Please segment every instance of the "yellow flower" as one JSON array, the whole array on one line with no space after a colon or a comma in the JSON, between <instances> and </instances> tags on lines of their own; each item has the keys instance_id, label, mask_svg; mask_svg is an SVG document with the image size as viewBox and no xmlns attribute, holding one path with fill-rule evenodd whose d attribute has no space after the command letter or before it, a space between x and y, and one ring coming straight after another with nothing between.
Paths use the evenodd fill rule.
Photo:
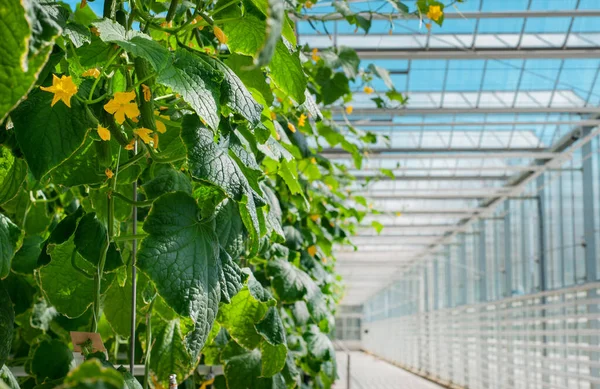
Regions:
<instances>
[{"instance_id":1,"label":"yellow flower","mask_svg":"<svg viewBox=\"0 0 600 389\"><path fill-rule=\"evenodd\" d=\"M138 128L133 131L136 135L140 137L144 143L149 144L153 141L153 138L149 135L152 134L152 131L146 128L142 127L141 127L139 128Z\"/></svg>"},{"instance_id":2,"label":"yellow flower","mask_svg":"<svg viewBox=\"0 0 600 389\"><path fill-rule=\"evenodd\" d=\"M312 157L310 161L311 161L311 164L316 164L317 163L316 158Z\"/></svg>"},{"instance_id":3,"label":"yellow flower","mask_svg":"<svg viewBox=\"0 0 600 389\"><path fill-rule=\"evenodd\" d=\"M155 122L157 131L162 134L163 134L167 131L166 126L160 119L161 118L170 119L170 117L166 116L161 116L159 112L155 110L154 113L156 117L156 121Z\"/></svg>"},{"instance_id":4,"label":"yellow flower","mask_svg":"<svg viewBox=\"0 0 600 389\"><path fill-rule=\"evenodd\" d=\"M305 2L305 6L307 9L311 9L313 6L313 2L309 0Z\"/></svg>"},{"instance_id":5,"label":"yellow flower","mask_svg":"<svg viewBox=\"0 0 600 389\"><path fill-rule=\"evenodd\" d=\"M437 22L443 15L443 11L442 11L440 6L436 5L430 5L427 13L427 17L432 20Z\"/></svg>"},{"instance_id":6,"label":"yellow flower","mask_svg":"<svg viewBox=\"0 0 600 389\"><path fill-rule=\"evenodd\" d=\"M307 249L308 253L312 256L316 256L315 255L317 252L317 247L314 245L313 245L307 248L309 249Z\"/></svg>"},{"instance_id":7,"label":"yellow flower","mask_svg":"<svg viewBox=\"0 0 600 389\"><path fill-rule=\"evenodd\" d=\"M312 60L314 61L318 61L320 57L319 57L318 53L318 49L317 48L313 48L312 51Z\"/></svg>"},{"instance_id":8,"label":"yellow flower","mask_svg":"<svg viewBox=\"0 0 600 389\"><path fill-rule=\"evenodd\" d=\"M221 44L226 44L228 40L227 36L224 33L219 27L215 26L213 27L214 33L215 35Z\"/></svg>"},{"instance_id":9,"label":"yellow flower","mask_svg":"<svg viewBox=\"0 0 600 389\"><path fill-rule=\"evenodd\" d=\"M99 31L97 27L91 27L90 31L96 36L100 36L100 35Z\"/></svg>"},{"instance_id":10,"label":"yellow flower","mask_svg":"<svg viewBox=\"0 0 600 389\"><path fill-rule=\"evenodd\" d=\"M365 86L364 88L364 92L367 94L371 94L375 91L374 90L373 88L369 86Z\"/></svg>"},{"instance_id":11,"label":"yellow flower","mask_svg":"<svg viewBox=\"0 0 600 389\"><path fill-rule=\"evenodd\" d=\"M111 138L111 134L109 130L107 128L103 127L99 124L97 130L98 133L101 139L105 141L109 141Z\"/></svg>"},{"instance_id":12,"label":"yellow flower","mask_svg":"<svg viewBox=\"0 0 600 389\"><path fill-rule=\"evenodd\" d=\"M154 149L158 149L159 140L158 135L158 133L154 133L153 138L153 145Z\"/></svg>"},{"instance_id":13,"label":"yellow flower","mask_svg":"<svg viewBox=\"0 0 600 389\"><path fill-rule=\"evenodd\" d=\"M110 168L106 168L105 173L105 174L109 180L110 179L113 178L114 174Z\"/></svg>"},{"instance_id":14,"label":"yellow flower","mask_svg":"<svg viewBox=\"0 0 600 389\"><path fill-rule=\"evenodd\" d=\"M394 214L398 217L399 217L403 214L401 212L397 212Z\"/></svg>"},{"instance_id":15,"label":"yellow flower","mask_svg":"<svg viewBox=\"0 0 600 389\"><path fill-rule=\"evenodd\" d=\"M84 77L89 77L98 78L100 75L100 71L96 68L92 68L83 72L81 76Z\"/></svg>"},{"instance_id":16,"label":"yellow flower","mask_svg":"<svg viewBox=\"0 0 600 389\"><path fill-rule=\"evenodd\" d=\"M131 101L135 99L135 91L129 92L119 92L115 93L113 99L104 105L104 109L109 113L114 115L116 121L121 125L125 120L125 116L130 117L128 118L133 119L140 115L140 112L136 103Z\"/></svg>"},{"instance_id":17,"label":"yellow flower","mask_svg":"<svg viewBox=\"0 0 600 389\"><path fill-rule=\"evenodd\" d=\"M274 120L275 120L277 116L276 113L271 111L270 114L271 119Z\"/></svg>"},{"instance_id":18,"label":"yellow flower","mask_svg":"<svg viewBox=\"0 0 600 389\"><path fill-rule=\"evenodd\" d=\"M152 96L150 88L146 85L145 84L141 84L141 85L143 92L144 99L147 103L148 102L151 100Z\"/></svg>"},{"instance_id":19,"label":"yellow flower","mask_svg":"<svg viewBox=\"0 0 600 389\"><path fill-rule=\"evenodd\" d=\"M132 139L125 147L126 150L134 150L135 140L136 139Z\"/></svg>"},{"instance_id":20,"label":"yellow flower","mask_svg":"<svg viewBox=\"0 0 600 389\"><path fill-rule=\"evenodd\" d=\"M77 93L77 87L72 80L71 76L63 76L59 78L53 73L53 85L50 87L40 87L40 89L49 92L54 93L53 99L50 106L54 106L57 101L61 100L64 102L67 107L71 107L70 103L71 97Z\"/></svg>"},{"instance_id":21,"label":"yellow flower","mask_svg":"<svg viewBox=\"0 0 600 389\"><path fill-rule=\"evenodd\" d=\"M315 214L311 214L309 217L312 221L317 222L319 219L319 215Z\"/></svg>"},{"instance_id":22,"label":"yellow flower","mask_svg":"<svg viewBox=\"0 0 600 389\"><path fill-rule=\"evenodd\" d=\"M348 115L352 114L353 110L353 106L349 105L345 107L345 111Z\"/></svg>"},{"instance_id":23,"label":"yellow flower","mask_svg":"<svg viewBox=\"0 0 600 389\"><path fill-rule=\"evenodd\" d=\"M432 25L431 23L425 23L425 27L426 27L428 31L431 31Z\"/></svg>"},{"instance_id":24,"label":"yellow flower","mask_svg":"<svg viewBox=\"0 0 600 389\"><path fill-rule=\"evenodd\" d=\"M298 125L299 127L303 127L305 124L307 118L306 115L302 114L301 115L298 121Z\"/></svg>"},{"instance_id":25,"label":"yellow flower","mask_svg":"<svg viewBox=\"0 0 600 389\"><path fill-rule=\"evenodd\" d=\"M297 132L296 131L296 128L295 127L292 123L288 123L288 129L293 133Z\"/></svg>"}]
</instances>

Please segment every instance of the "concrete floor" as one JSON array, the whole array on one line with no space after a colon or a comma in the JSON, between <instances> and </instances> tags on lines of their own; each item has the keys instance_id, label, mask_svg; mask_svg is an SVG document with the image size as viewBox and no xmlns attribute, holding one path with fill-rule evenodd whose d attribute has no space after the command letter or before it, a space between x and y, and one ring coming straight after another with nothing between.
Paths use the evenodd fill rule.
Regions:
<instances>
[{"instance_id":1,"label":"concrete floor","mask_svg":"<svg viewBox=\"0 0 600 389\"><path fill-rule=\"evenodd\" d=\"M350 363L351 367L351 389L441 389L442 387L374 357L361 352L351 352L351 359ZM346 372L347 357L345 353L339 352L337 354L339 380L335 384L335 389L347 389Z\"/></svg>"}]
</instances>

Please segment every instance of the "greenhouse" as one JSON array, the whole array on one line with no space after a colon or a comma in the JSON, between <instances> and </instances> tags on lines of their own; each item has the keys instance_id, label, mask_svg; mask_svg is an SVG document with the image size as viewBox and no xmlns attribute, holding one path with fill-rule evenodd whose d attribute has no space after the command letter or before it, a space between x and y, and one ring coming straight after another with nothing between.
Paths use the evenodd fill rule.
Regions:
<instances>
[{"instance_id":1,"label":"greenhouse","mask_svg":"<svg viewBox=\"0 0 600 389\"><path fill-rule=\"evenodd\" d=\"M600 0L0 0L0 389L86 388L91 389L296 389L600 389Z\"/></svg>"}]
</instances>

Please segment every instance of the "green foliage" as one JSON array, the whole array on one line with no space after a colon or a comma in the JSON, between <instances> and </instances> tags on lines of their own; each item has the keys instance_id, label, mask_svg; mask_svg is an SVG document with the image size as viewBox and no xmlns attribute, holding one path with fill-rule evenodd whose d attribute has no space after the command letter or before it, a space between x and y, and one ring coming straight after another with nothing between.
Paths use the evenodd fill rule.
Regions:
<instances>
[{"instance_id":1,"label":"green foliage","mask_svg":"<svg viewBox=\"0 0 600 389\"><path fill-rule=\"evenodd\" d=\"M9 0L0 8L0 51L0 267L0 363L23 364L30 375L26 387L140 388L140 384L126 372L112 365L125 364L124 339L130 337L134 265L137 271L135 361L148 364L147 384L166 386L169 374L198 383L200 379L194 371L198 364L224 365L224 376L214 381L217 388L270 388L331 387L337 373L329 335L334 329L333 315L344 290L335 273L334 245L350 243L348 237L366 213L350 205L352 177L345 168L319 155L327 147L342 147L359 167L366 147L378 137L335 122L330 105L351 101L351 82L370 82L376 76L388 84L387 99L403 102L383 68L361 69L359 57L349 48L330 49L311 59L298 44L288 14L297 10L281 0L205 1L200 9L192 2L106 0L105 15L95 15L87 5L73 10L63 3ZM76 369L72 367L70 331L100 332L111 359L94 353ZM346 2L335 2L335 7L352 23L368 32L371 20L352 11ZM2 375L10 387L13 382L4 368Z\"/></svg>"}]
</instances>

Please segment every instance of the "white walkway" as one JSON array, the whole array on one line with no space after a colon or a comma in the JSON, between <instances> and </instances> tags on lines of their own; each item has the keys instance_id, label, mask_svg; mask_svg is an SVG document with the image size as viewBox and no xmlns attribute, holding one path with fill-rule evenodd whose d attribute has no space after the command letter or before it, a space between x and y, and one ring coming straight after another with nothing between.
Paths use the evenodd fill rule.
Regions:
<instances>
[{"instance_id":1,"label":"white walkway","mask_svg":"<svg viewBox=\"0 0 600 389\"><path fill-rule=\"evenodd\" d=\"M350 365L351 367L351 389L441 389L442 387L374 357L361 352L352 352ZM339 352L337 354L339 380L335 384L335 389L347 389L346 376L346 361L347 357L345 353Z\"/></svg>"}]
</instances>

